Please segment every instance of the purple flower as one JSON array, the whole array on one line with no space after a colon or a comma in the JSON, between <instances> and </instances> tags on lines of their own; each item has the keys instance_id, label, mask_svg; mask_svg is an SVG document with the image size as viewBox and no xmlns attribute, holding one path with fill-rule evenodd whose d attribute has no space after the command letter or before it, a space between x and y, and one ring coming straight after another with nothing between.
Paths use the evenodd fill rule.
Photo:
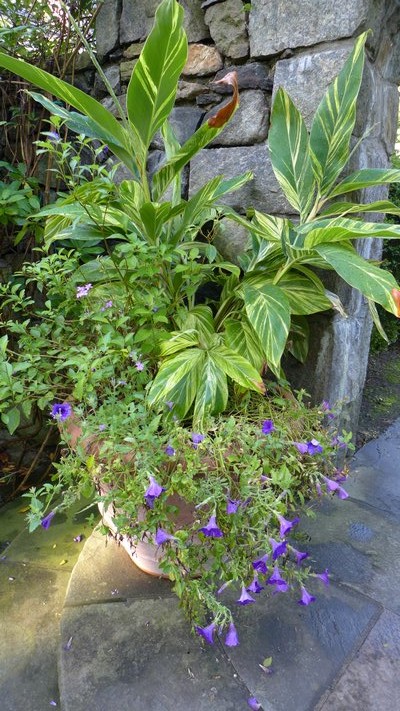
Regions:
<instances>
[{"instance_id":1,"label":"purple flower","mask_svg":"<svg viewBox=\"0 0 400 711\"><path fill-rule=\"evenodd\" d=\"M48 512L50 513L41 520L41 526L45 529L47 530L50 526L52 520L55 515L56 511L52 510L54 511Z\"/></svg>"},{"instance_id":2,"label":"purple flower","mask_svg":"<svg viewBox=\"0 0 400 711\"><path fill-rule=\"evenodd\" d=\"M144 370L145 366L143 362L139 360L137 360L134 365L137 371L140 372Z\"/></svg>"},{"instance_id":3,"label":"purple flower","mask_svg":"<svg viewBox=\"0 0 400 711\"><path fill-rule=\"evenodd\" d=\"M65 421L72 413L72 408L70 404L66 402L62 403L56 403L52 405L51 412L51 416L55 419L61 421Z\"/></svg>"},{"instance_id":4,"label":"purple flower","mask_svg":"<svg viewBox=\"0 0 400 711\"><path fill-rule=\"evenodd\" d=\"M175 454L176 453L174 448L169 444L168 444L164 451L169 456L174 456Z\"/></svg>"},{"instance_id":5,"label":"purple flower","mask_svg":"<svg viewBox=\"0 0 400 711\"><path fill-rule=\"evenodd\" d=\"M308 447L306 443L297 442L293 442L294 445L301 454L307 454L308 452Z\"/></svg>"},{"instance_id":6,"label":"purple flower","mask_svg":"<svg viewBox=\"0 0 400 711\"><path fill-rule=\"evenodd\" d=\"M76 290L76 298L81 298L87 296L88 292L92 289L92 285L93 284L89 283L87 284L82 286L78 286Z\"/></svg>"},{"instance_id":7,"label":"purple flower","mask_svg":"<svg viewBox=\"0 0 400 711\"><path fill-rule=\"evenodd\" d=\"M280 537L283 538L286 534L288 532L298 523L300 519L298 517L296 518L292 521L290 521L286 519L282 516L278 514L276 514L276 518L277 517L280 524Z\"/></svg>"},{"instance_id":8,"label":"purple flower","mask_svg":"<svg viewBox=\"0 0 400 711\"><path fill-rule=\"evenodd\" d=\"M309 553L307 552L303 552L299 551L293 547L290 547L290 549L294 554L296 558L296 562L299 566L303 560L309 557Z\"/></svg>"},{"instance_id":9,"label":"purple flower","mask_svg":"<svg viewBox=\"0 0 400 711\"><path fill-rule=\"evenodd\" d=\"M331 439L331 445L339 448L343 448L347 447L346 442L344 442L342 438L335 436Z\"/></svg>"},{"instance_id":10,"label":"purple flower","mask_svg":"<svg viewBox=\"0 0 400 711\"><path fill-rule=\"evenodd\" d=\"M168 533L163 529L162 528L158 528L154 537L154 540L157 545L161 545L165 543L170 540L176 540L176 538L172 535Z\"/></svg>"},{"instance_id":11,"label":"purple flower","mask_svg":"<svg viewBox=\"0 0 400 711\"><path fill-rule=\"evenodd\" d=\"M301 591L302 595L300 600L296 601L301 605L306 606L313 602L316 598L312 595L308 593L308 591L303 587L305 586L301 586Z\"/></svg>"},{"instance_id":12,"label":"purple flower","mask_svg":"<svg viewBox=\"0 0 400 711\"><path fill-rule=\"evenodd\" d=\"M330 411L332 409L330 404L327 400L323 400L321 404L321 406L322 410L326 411Z\"/></svg>"},{"instance_id":13,"label":"purple flower","mask_svg":"<svg viewBox=\"0 0 400 711\"><path fill-rule=\"evenodd\" d=\"M217 537L215 538L223 537L223 533L218 526L216 522L216 515L212 515L210 518L208 523L203 527L199 529L205 536L212 537Z\"/></svg>"},{"instance_id":14,"label":"purple flower","mask_svg":"<svg viewBox=\"0 0 400 711\"><path fill-rule=\"evenodd\" d=\"M154 509L154 503L155 499L159 497L166 489L157 483L157 481L149 474L150 484L145 493L144 497L149 508Z\"/></svg>"},{"instance_id":15,"label":"purple flower","mask_svg":"<svg viewBox=\"0 0 400 711\"><path fill-rule=\"evenodd\" d=\"M255 571L262 574L266 574L267 572L266 560L268 559L268 554L266 554L262 557L252 562L252 566Z\"/></svg>"},{"instance_id":16,"label":"purple flower","mask_svg":"<svg viewBox=\"0 0 400 711\"><path fill-rule=\"evenodd\" d=\"M58 132L54 131L50 131L48 134L48 138L53 141L57 142L61 140L61 138Z\"/></svg>"},{"instance_id":17,"label":"purple flower","mask_svg":"<svg viewBox=\"0 0 400 711\"><path fill-rule=\"evenodd\" d=\"M208 644L213 644L213 634L216 627L216 625L213 621L211 624L206 627L195 626L195 629L196 633L204 638Z\"/></svg>"},{"instance_id":18,"label":"purple flower","mask_svg":"<svg viewBox=\"0 0 400 711\"><path fill-rule=\"evenodd\" d=\"M274 425L272 420L263 420L262 427L262 434L267 435L273 432L275 429Z\"/></svg>"},{"instance_id":19,"label":"purple flower","mask_svg":"<svg viewBox=\"0 0 400 711\"><path fill-rule=\"evenodd\" d=\"M322 445L314 438L308 442L307 445L308 455L312 456L315 454L322 453L323 449Z\"/></svg>"},{"instance_id":20,"label":"purple flower","mask_svg":"<svg viewBox=\"0 0 400 711\"><path fill-rule=\"evenodd\" d=\"M327 487L327 490L330 492L336 491L339 487L339 483L327 477L323 477Z\"/></svg>"},{"instance_id":21,"label":"purple flower","mask_svg":"<svg viewBox=\"0 0 400 711\"><path fill-rule=\"evenodd\" d=\"M204 440L205 436L205 435L197 433L192 433L192 447L195 449L197 449L199 444Z\"/></svg>"},{"instance_id":22,"label":"purple flower","mask_svg":"<svg viewBox=\"0 0 400 711\"><path fill-rule=\"evenodd\" d=\"M273 595L280 593L284 593L288 591L290 587L286 581L281 581L283 582L277 583L275 584L275 588L273 592Z\"/></svg>"},{"instance_id":23,"label":"purple flower","mask_svg":"<svg viewBox=\"0 0 400 711\"><path fill-rule=\"evenodd\" d=\"M100 311L103 312L107 309L111 308L113 305L113 304L112 300L110 300L106 302L103 307L101 307Z\"/></svg>"},{"instance_id":24,"label":"purple flower","mask_svg":"<svg viewBox=\"0 0 400 711\"><path fill-rule=\"evenodd\" d=\"M105 424L100 424L98 428L100 432L101 431L104 431L106 429L107 425Z\"/></svg>"},{"instance_id":25,"label":"purple flower","mask_svg":"<svg viewBox=\"0 0 400 711\"><path fill-rule=\"evenodd\" d=\"M83 534L79 534L73 538L73 541L77 543L80 543L83 539Z\"/></svg>"},{"instance_id":26,"label":"purple flower","mask_svg":"<svg viewBox=\"0 0 400 711\"><path fill-rule=\"evenodd\" d=\"M279 556L284 554L285 552L286 554L287 542L285 541L279 541L279 542L272 538L270 538L269 541L272 547L272 556L273 560L276 560Z\"/></svg>"},{"instance_id":27,"label":"purple flower","mask_svg":"<svg viewBox=\"0 0 400 711\"><path fill-rule=\"evenodd\" d=\"M228 631L225 640L225 645L231 647L240 645L239 644L239 642L236 629L234 624L232 621L229 625Z\"/></svg>"},{"instance_id":28,"label":"purple flower","mask_svg":"<svg viewBox=\"0 0 400 711\"><path fill-rule=\"evenodd\" d=\"M247 701L248 706L249 706L252 711L260 711L261 709L261 705L257 700L255 697L250 697Z\"/></svg>"},{"instance_id":29,"label":"purple flower","mask_svg":"<svg viewBox=\"0 0 400 711\"><path fill-rule=\"evenodd\" d=\"M236 500L228 499L226 508L226 512L227 514L231 514L236 513L238 508L242 502L240 500Z\"/></svg>"},{"instance_id":30,"label":"purple flower","mask_svg":"<svg viewBox=\"0 0 400 711\"><path fill-rule=\"evenodd\" d=\"M315 576L322 580L323 583L327 586L329 586L330 581L329 580L329 572L327 568L326 568L324 572L315 575Z\"/></svg>"},{"instance_id":31,"label":"purple flower","mask_svg":"<svg viewBox=\"0 0 400 711\"><path fill-rule=\"evenodd\" d=\"M171 411L174 405L174 402L172 401L166 401L165 404L167 408Z\"/></svg>"},{"instance_id":32,"label":"purple flower","mask_svg":"<svg viewBox=\"0 0 400 711\"><path fill-rule=\"evenodd\" d=\"M274 568L274 572L273 573L267 581L267 584L269 584L281 586L286 586L287 584L285 580L281 577L281 573L277 564L276 564Z\"/></svg>"},{"instance_id":33,"label":"purple flower","mask_svg":"<svg viewBox=\"0 0 400 711\"><path fill-rule=\"evenodd\" d=\"M337 493L338 497L343 500L348 498L349 496L348 492L342 487L340 485L337 491Z\"/></svg>"},{"instance_id":34,"label":"purple flower","mask_svg":"<svg viewBox=\"0 0 400 711\"><path fill-rule=\"evenodd\" d=\"M247 587L247 591L250 592L257 594L261 592L264 588L258 581L258 576L255 572L254 577L252 583Z\"/></svg>"},{"instance_id":35,"label":"purple flower","mask_svg":"<svg viewBox=\"0 0 400 711\"><path fill-rule=\"evenodd\" d=\"M236 602L241 605L247 605L255 602L255 600L248 593L244 585L243 585L241 590L241 594L239 599Z\"/></svg>"}]
</instances>

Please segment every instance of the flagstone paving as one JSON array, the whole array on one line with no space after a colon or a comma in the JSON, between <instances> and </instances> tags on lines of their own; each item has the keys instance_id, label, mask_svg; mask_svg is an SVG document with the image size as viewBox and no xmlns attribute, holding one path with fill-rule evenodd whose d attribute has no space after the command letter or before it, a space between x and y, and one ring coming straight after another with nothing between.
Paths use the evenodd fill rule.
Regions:
<instances>
[{"instance_id":1,"label":"flagstone paving","mask_svg":"<svg viewBox=\"0 0 400 711\"><path fill-rule=\"evenodd\" d=\"M398 708L400 693L400 514L400 419L380 437L364 446L352 459L352 477L346 485L350 499L322 501L316 519L302 521L301 528L316 571L329 568L332 582L328 588L317 578L308 585L318 599L308 607L297 606L295 598L283 594L259 598L256 606L234 610L241 645L229 649L219 642L204 648L200 639L191 634L168 581L147 576L137 569L116 542L90 530L79 519L55 517L48 531L40 530L30 536L24 529L19 501L1 510L0 540L5 548L0 568L0 609L3 633L0 643L0 711L39 711L56 705L65 711L220 711L245 711L248 697L257 697L263 711L379 711L383 708ZM73 539L79 532L89 536L84 544L74 544ZM272 666L266 670L261 663L272 657ZM57 686L56 649L60 657Z\"/></svg>"}]
</instances>

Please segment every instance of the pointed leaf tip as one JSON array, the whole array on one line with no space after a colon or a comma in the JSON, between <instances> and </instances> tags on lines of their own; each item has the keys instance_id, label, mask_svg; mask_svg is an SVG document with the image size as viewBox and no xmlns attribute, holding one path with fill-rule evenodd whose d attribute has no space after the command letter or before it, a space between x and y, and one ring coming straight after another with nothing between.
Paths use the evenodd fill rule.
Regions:
<instances>
[{"instance_id":1,"label":"pointed leaf tip","mask_svg":"<svg viewBox=\"0 0 400 711\"><path fill-rule=\"evenodd\" d=\"M219 128L229 121L229 120L233 115L239 104L239 97L237 73L238 72L234 71L230 72L221 79L213 83L216 84L224 83L233 87L233 95L230 101L220 108L216 114L212 117L207 122L210 127Z\"/></svg>"}]
</instances>

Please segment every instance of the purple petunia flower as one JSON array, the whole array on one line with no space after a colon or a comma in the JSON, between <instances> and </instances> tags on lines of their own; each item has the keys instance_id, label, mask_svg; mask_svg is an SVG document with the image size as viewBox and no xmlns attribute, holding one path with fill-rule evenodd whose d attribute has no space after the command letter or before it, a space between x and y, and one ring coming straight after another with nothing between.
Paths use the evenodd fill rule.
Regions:
<instances>
[{"instance_id":1,"label":"purple petunia flower","mask_svg":"<svg viewBox=\"0 0 400 711\"><path fill-rule=\"evenodd\" d=\"M267 435L271 433L275 430L275 427L272 420L267 419L263 421L262 426L262 434Z\"/></svg>"},{"instance_id":2,"label":"purple petunia flower","mask_svg":"<svg viewBox=\"0 0 400 711\"><path fill-rule=\"evenodd\" d=\"M199 444L204 440L205 436L205 435L198 433L192 433L192 447L195 449L197 449Z\"/></svg>"},{"instance_id":3,"label":"purple petunia flower","mask_svg":"<svg viewBox=\"0 0 400 711\"><path fill-rule=\"evenodd\" d=\"M76 298L81 298L87 296L87 295L92 288L92 284L88 282L88 284L82 286L78 286L76 290Z\"/></svg>"},{"instance_id":4,"label":"purple petunia flower","mask_svg":"<svg viewBox=\"0 0 400 711\"><path fill-rule=\"evenodd\" d=\"M144 497L149 508L154 509L154 503L155 499L159 497L166 489L157 483L153 476L149 475L150 484L145 493Z\"/></svg>"},{"instance_id":5,"label":"purple petunia flower","mask_svg":"<svg viewBox=\"0 0 400 711\"><path fill-rule=\"evenodd\" d=\"M197 634L203 637L207 643L212 645L214 642L213 638L213 634L216 628L216 625L213 621L211 624L206 627L196 626L195 625L195 630Z\"/></svg>"},{"instance_id":6,"label":"purple petunia flower","mask_svg":"<svg viewBox=\"0 0 400 711\"><path fill-rule=\"evenodd\" d=\"M309 553L307 552L302 552L298 550L293 547L290 547L290 549L294 554L296 558L296 562L299 566L303 560L309 557Z\"/></svg>"},{"instance_id":7,"label":"purple petunia flower","mask_svg":"<svg viewBox=\"0 0 400 711\"><path fill-rule=\"evenodd\" d=\"M226 508L226 512L227 514L231 514L236 513L239 507L242 502L240 500L236 500L228 499Z\"/></svg>"},{"instance_id":8,"label":"purple petunia flower","mask_svg":"<svg viewBox=\"0 0 400 711\"><path fill-rule=\"evenodd\" d=\"M275 584L275 588L273 592L273 596L279 593L286 593L290 588L289 584L285 581L278 583Z\"/></svg>"},{"instance_id":9,"label":"purple petunia flower","mask_svg":"<svg viewBox=\"0 0 400 711\"><path fill-rule=\"evenodd\" d=\"M308 593L304 586L301 586L301 591L302 595L300 600L296 601L301 605L306 606L315 601L316 597Z\"/></svg>"},{"instance_id":10,"label":"purple petunia flower","mask_svg":"<svg viewBox=\"0 0 400 711\"><path fill-rule=\"evenodd\" d=\"M73 541L77 543L83 542L82 541L84 537L83 534L79 534L73 538Z\"/></svg>"},{"instance_id":11,"label":"purple petunia flower","mask_svg":"<svg viewBox=\"0 0 400 711\"><path fill-rule=\"evenodd\" d=\"M250 604L255 602L255 601L247 591L244 585L243 585L241 590L241 594L239 599L236 602L242 606Z\"/></svg>"},{"instance_id":12,"label":"purple petunia flower","mask_svg":"<svg viewBox=\"0 0 400 711\"><path fill-rule=\"evenodd\" d=\"M72 408L70 404L66 402L62 403L56 403L52 405L51 412L51 416L55 419L61 421L65 421L72 413Z\"/></svg>"},{"instance_id":13,"label":"purple petunia flower","mask_svg":"<svg viewBox=\"0 0 400 711\"><path fill-rule=\"evenodd\" d=\"M165 449L165 453L169 456L174 456L176 452L174 448L169 444L168 444Z\"/></svg>"},{"instance_id":14,"label":"purple petunia flower","mask_svg":"<svg viewBox=\"0 0 400 711\"><path fill-rule=\"evenodd\" d=\"M272 547L272 556L273 560L276 560L279 556L284 554L285 553L286 553L287 546L287 542L285 541L277 541L271 537L269 541Z\"/></svg>"},{"instance_id":15,"label":"purple petunia flower","mask_svg":"<svg viewBox=\"0 0 400 711\"><path fill-rule=\"evenodd\" d=\"M225 645L230 647L237 646L239 645L239 641L234 623L232 621L229 625L228 631L225 640Z\"/></svg>"},{"instance_id":16,"label":"purple petunia flower","mask_svg":"<svg viewBox=\"0 0 400 711\"><path fill-rule=\"evenodd\" d=\"M281 573L277 564L276 564L273 572L269 579L267 580L267 584L282 586L286 586L287 584L284 578L281 577Z\"/></svg>"},{"instance_id":17,"label":"purple petunia flower","mask_svg":"<svg viewBox=\"0 0 400 711\"><path fill-rule=\"evenodd\" d=\"M139 360L137 360L134 365L137 371L140 372L144 370L145 366L143 362Z\"/></svg>"},{"instance_id":18,"label":"purple petunia flower","mask_svg":"<svg viewBox=\"0 0 400 711\"><path fill-rule=\"evenodd\" d=\"M47 530L50 526L52 520L56 513L56 511L54 510L48 513L41 521L41 526L45 529Z\"/></svg>"},{"instance_id":19,"label":"purple petunia flower","mask_svg":"<svg viewBox=\"0 0 400 711\"><path fill-rule=\"evenodd\" d=\"M205 536L212 537L217 537L215 538L223 537L223 533L218 526L216 522L216 515L212 515L209 520L207 524L203 527L199 529Z\"/></svg>"},{"instance_id":20,"label":"purple petunia flower","mask_svg":"<svg viewBox=\"0 0 400 711\"><path fill-rule=\"evenodd\" d=\"M330 581L329 578L329 571L327 567L322 573L316 574L314 576L322 580L323 583L327 586L329 586Z\"/></svg>"},{"instance_id":21,"label":"purple petunia flower","mask_svg":"<svg viewBox=\"0 0 400 711\"><path fill-rule=\"evenodd\" d=\"M270 557L266 554L259 559L258 559L252 562L252 566L254 570L258 572L258 573L265 574L267 573L268 569L266 565L266 560Z\"/></svg>"},{"instance_id":22,"label":"purple petunia flower","mask_svg":"<svg viewBox=\"0 0 400 711\"><path fill-rule=\"evenodd\" d=\"M293 443L293 444L300 453L301 454L307 454L308 452L308 447L306 443L296 442Z\"/></svg>"},{"instance_id":23,"label":"purple petunia flower","mask_svg":"<svg viewBox=\"0 0 400 711\"><path fill-rule=\"evenodd\" d=\"M289 521L279 514L275 514L280 524L280 537L283 538L286 534L288 532L298 523L300 519L297 516L293 521Z\"/></svg>"},{"instance_id":24,"label":"purple petunia flower","mask_svg":"<svg viewBox=\"0 0 400 711\"><path fill-rule=\"evenodd\" d=\"M337 492L338 497L343 500L348 498L349 496L348 492L343 488L344 487L339 486Z\"/></svg>"},{"instance_id":25,"label":"purple petunia flower","mask_svg":"<svg viewBox=\"0 0 400 711\"><path fill-rule=\"evenodd\" d=\"M322 453L323 449L322 445L319 442L319 441L314 438L307 443L308 453L311 457L315 454Z\"/></svg>"},{"instance_id":26,"label":"purple petunia flower","mask_svg":"<svg viewBox=\"0 0 400 711\"><path fill-rule=\"evenodd\" d=\"M260 711L261 709L261 705L257 700L255 697L250 697L247 701L248 706L249 706L252 711Z\"/></svg>"},{"instance_id":27,"label":"purple petunia flower","mask_svg":"<svg viewBox=\"0 0 400 711\"><path fill-rule=\"evenodd\" d=\"M247 591L252 593L259 594L264 588L259 582L257 573L255 573L254 576L252 583L247 587Z\"/></svg>"},{"instance_id":28,"label":"purple petunia flower","mask_svg":"<svg viewBox=\"0 0 400 711\"><path fill-rule=\"evenodd\" d=\"M162 528L158 528L154 537L154 540L157 545L161 545L165 543L170 540L176 540L176 538L172 535L168 533L163 529Z\"/></svg>"}]
</instances>

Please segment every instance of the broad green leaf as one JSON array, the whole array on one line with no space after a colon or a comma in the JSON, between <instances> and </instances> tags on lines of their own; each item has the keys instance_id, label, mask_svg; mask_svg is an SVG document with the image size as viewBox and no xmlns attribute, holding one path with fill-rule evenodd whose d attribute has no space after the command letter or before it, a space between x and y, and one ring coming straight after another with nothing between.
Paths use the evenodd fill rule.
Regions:
<instances>
[{"instance_id":1,"label":"broad green leaf","mask_svg":"<svg viewBox=\"0 0 400 711\"><path fill-rule=\"evenodd\" d=\"M127 92L127 111L129 119L141 143L141 161L145 159L146 152L154 135L167 119L174 105L179 77L187 59L187 39L182 25L183 21L183 8L174 0L163 0L156 10L155 23L147 39L140 56L134 68Z\"/></svg>"},{"instance_id":2,"label":"broad green leaf","mask_svg":"<svg viewBox=\"0 0 400 711\"><path fill-rule=\"evenodd\" d=\"M194 401L201 383L201 376L206 356L205 351L195 348L191 348L179 353L161 364L159 369L148 394L148 401L149 405L159 405L171 400L174 404L174 414L182 418L188 413Z\"/></svg>"},{"instance_id":3,"label":"broad green leaf","mask_svg":"<svg viewBox=\"0 0 400 711\"><path fill-rule=\"evenodd\" d=\"M18 427L20 423L20 412L18 408L14 407L8 411L3 413L1 417L2 420L11 435L15 432Z\"/></svg>"},{"instance_id":4,"label":"broad green leaf","mask_svg":"<svg viewBox=\"0 0 400 711\"><path fill-rule=\"evenodd\" d=\"M158 204L151 202L146 202L140 209L140 216L142 220L143 227L146 234L147 239L150 244L156 243L157 239L160 235L164 226L168 219L171 211L171 203L167 202L166 203Z\"/></svg>"},{"instance_id":5,"label":"broad green leaf","mask_svg":"<svg viewBox=\"0 0 400 711\"><path fill-rule=\"evenodd\" d=\"M268 284L258 287L243 283L243 295L247 317L261 344L268 364L275 374L279 375L280 369L280 362L286 343L290 325L290 305L285 293L279 287Z\"/></svg>"},{"instance_id":6,"label":"broad green leaf","mask_svg":"<svg viewBox=\"0 0 400 711\"><path fill-rule=\"evenodd\" d=\"M291 322L291 326L287 344L287 349L299 362L304 363L308 355L309 343L309 323L307 318L303 316L293 316Z\"/></svg>"},{"instance_id":7,"label":"broad green leaf","mask_svg":"<svg viewBox=\"0 0 400 711\"><path fill-rule=\"evenodd\" d=\"M359 238L367 238L382 237L386 239L400 239L400 225L391 224L366 222L359 220L338 217L333 219L319 220L306 226L307 232L304 241L304 248L309 249L314 249L317 244L342 242ZM301 227L299 231L301 234Z\"/></svg>"},{"instance_id":8,"label":"broad green leaf","mask_svg":"<svg viewBox=\"0 0 400 711\"><path fill-rule=\"evenodd\" d=\"M331 198L351 192L373 186L400 182L400 170L392 169L383 169L374 168L359 170L351 174L338 183L330 193L329 196Z\"/></svg>"},{"instance_id":9,"label":"broad green leaf","mask_svg":"<svg viewBox=\"0 0 400 711\"><path fill-rule=\"evenodd\" d=\"M186 331L191 329L202 334L206 338L215 333L214 320L211 308L203 304L201 304L194 307L189 311L185 311L178 320L181 329Z\"/></svg>"},{"instance_id":10,"label":"broad green leaf","mask_svg":"<svg viewBox=\"0 0 400 711\"><path fill-rule=\"evenodd\" d=\"M338 176L348 161L350 138L354 127L356 115L356 103L361 83L364 63L364 46L368 35L367 31L358 37L351 53L337 77L328 89L318 108L313 121L310 134L310 149L313 168L321 196L326 196L330 191Z\"/></svg>"},{"instance_id":11,"label":"broad green leaf","mask_svg":"<svg viewBox=\"0 0 400 711\"><path fill-rule=\"evenodd\" d=\"M297 267L285 273L276 283L284 292L288 300L292 314L297 315L309 315L330 309L332 305L325 293L325 288L323 284L316 274L306 267Z\"/></svg>"},{"instance_id":12,"label":"broad green leaf","mask_svg":"<svg viewBox=\"0 0 400 711\"><path fill-rule=\"evenodd\" d=\"M268 142L272 166L276 177L289 203L299 212L302 219L307 216L314 198L315 182L310 158L308 133L302 116L284 89L280 87L277 92L273 104L271 116L271 125L268 137Z\"/></svg>"},{"instance_id":13,"label":"broad green leaf","mask_svg":"<svg viewBox=\"0 0 400 711\"><path fill-rule=\"evenodd\" d=\"M265 360L262 350L261 345L257 339L253 329L249 325L246 319L239 320L227 319L224 322L224 340L227 347L232 350L241 355L254 366L257 372L261 373Z\"/></svg>"},{"instance_id":14,"label":"broad green leaf","mask_svg":"<svg viewBox=\"0 0 400 711\"><path fill-rule=\"evenodd\" d=\"M382 305L386 310L397 315L397 308L395 303L391 294L391 290L399 288L394 278L391 273L372 264L356 253L354 249L334 244L321 244L316 246L316 250L325 261L332 266L339 275L349 284L360 291L369 299Z\"/></svg>"},{"instance_id":15,"label":"broad green leaf","mask_svg":"<svg viewBox=\"0 0 400 711\"><path fill-rule=\"evenodd\" d=\"M382 325L377 308L374 302L370 299L367 300L370 312L375 326L382 339L389 343L389 339Z\"/></svg>"},{"instance_id":16,"label":"broad green leaf","mask_svg":"<svg viewBox=\"0 0 400 711\"><path fill-rule=\"evenodd\" d=\"M381 200L366 204L361 204L346 202L341 202L341 201L333 203L320 212L319 215L322 218L328 216L337 216L335 215L343 216L354 213L382 213L400 215L400 207L389 200Z\"/></svg>"},{"instance_id":17,"label":"broad green leaf","mask_svg":"<svg viewBox=\"0 0 400 711\"><path fill-rule=\"evenodd\" d=\"M180 332L172 332L169 339L161 342L160 349L161 356L166 357L188 348L198 345L199 337L198 332L193 329L191 330L187 330Z\"/></svg>"},{"instance_id":18,"label":"broad green leaf","mask_svg":"<svg viewBox=\"0 0 400 711\"><path fill-rule=\"evenodd\" d=\"M222 345L220 345L211 351L213 359L219 368L229 377L235 382L247 389L254 390L263 393L265 392L265 386L259 373L249 361L234 351Z\"/></svg>"},{"instance_id":19,"label":"broad green leaf","mask_svg":"<svg viewBox=\"0 0 400 711\"><path fill-rule=\"evenodd\" d=\"M224 411L227 405L228 399L228 391L227 378L225 373L219 366L213 357L214 351L207 352L201 375L201 381L195 400L193 418L193 425L195 429L202 430L208 416L211 415L216 415Z\"/></svg>"}]
</instances>

